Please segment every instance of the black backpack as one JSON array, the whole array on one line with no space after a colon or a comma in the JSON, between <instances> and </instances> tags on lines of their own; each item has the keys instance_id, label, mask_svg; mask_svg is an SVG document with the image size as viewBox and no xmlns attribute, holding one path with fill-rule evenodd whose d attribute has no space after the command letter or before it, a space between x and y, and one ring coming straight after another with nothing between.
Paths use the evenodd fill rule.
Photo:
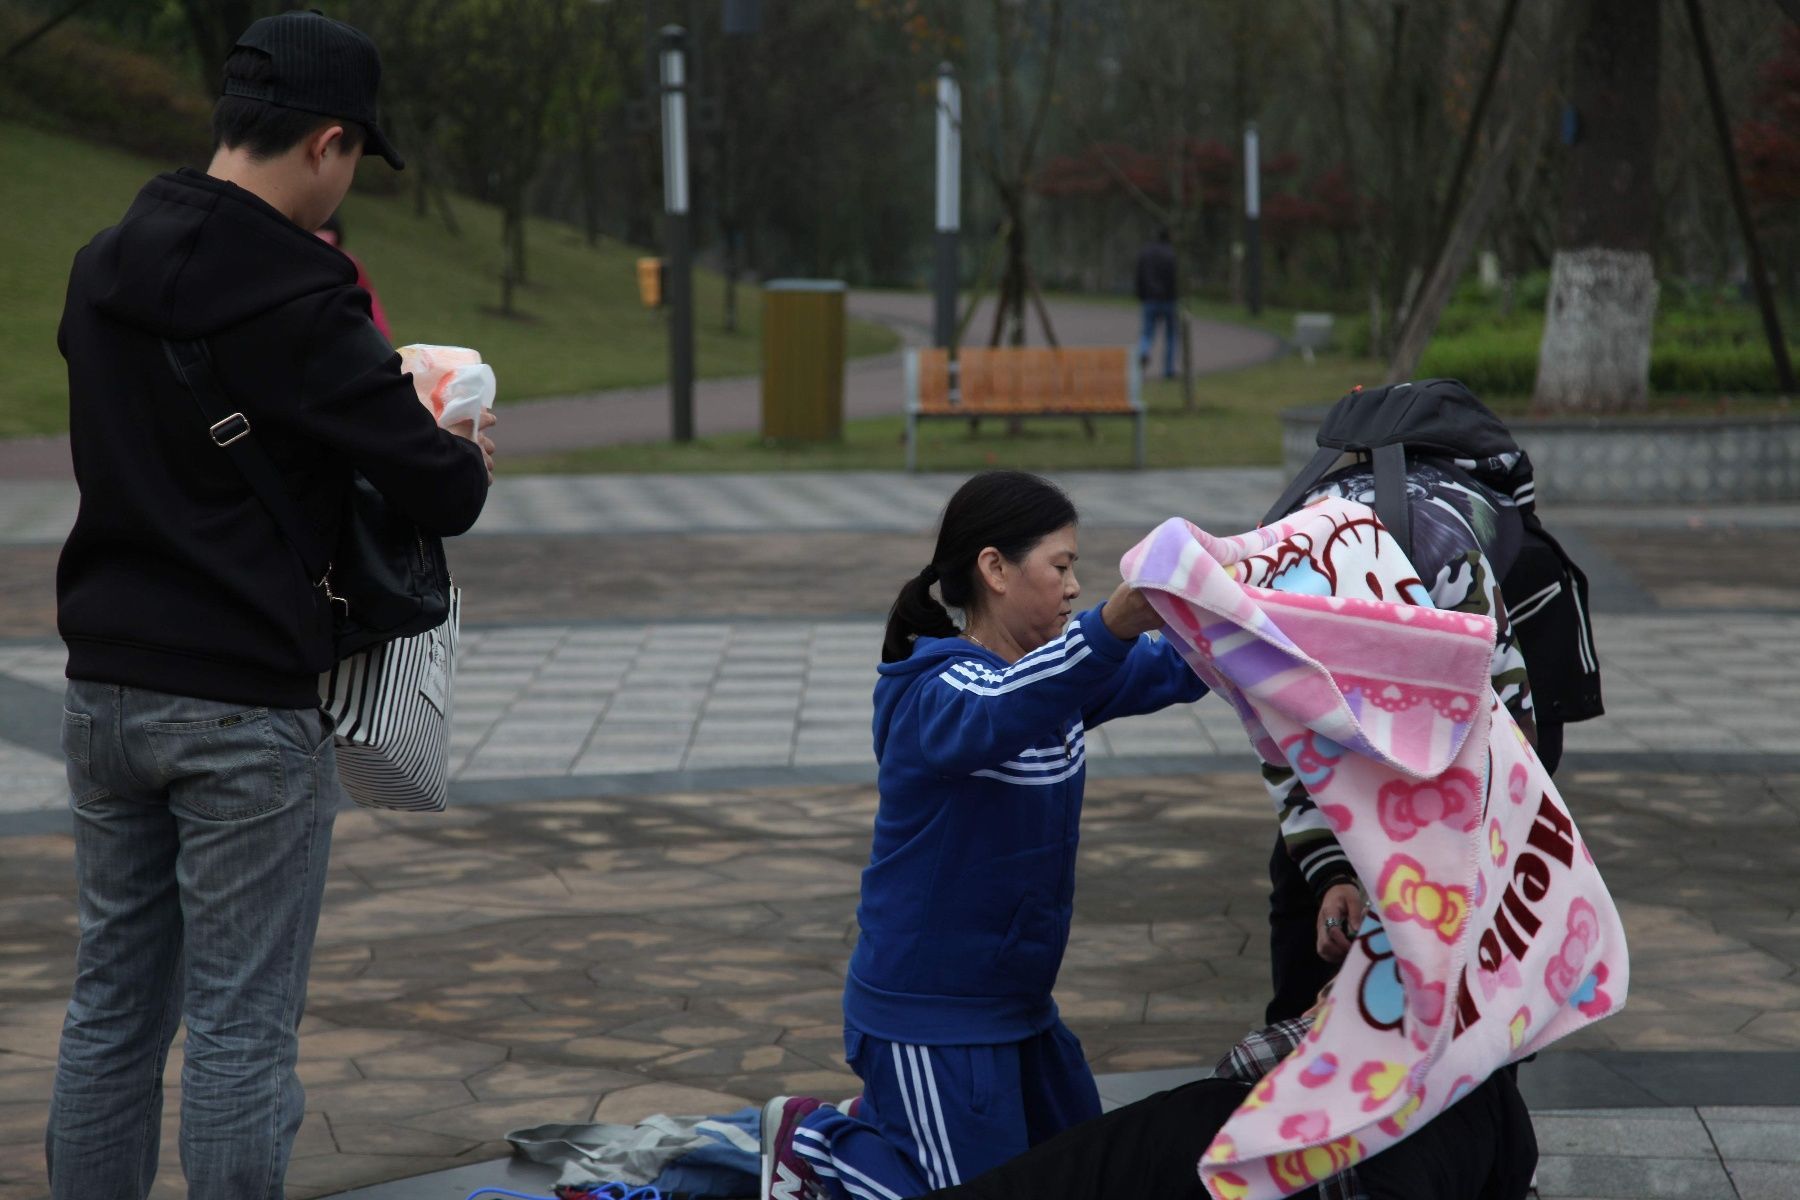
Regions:
<instances>
[{"instance_id":1,"label":"black backpack","mask_svg":"<svg viewBox=\"0 0 1800 1200\"><path fill-rule=\"evenodd\" d=\"M1425 461L1492 499L1505 528L1493 547L1483 546L1498 577L1509 618L1525 659L1542 749L1560 745L1560 725L1603 715L1601 680L1589 614L1587 577L1536 517L1531 463L1502 421L1457 380L1433 379L1354 391L1342 397L1326 417L1315 439L1320 449L1264 517L1265 526L1286 515L1320 484L1345 452L1369 457L1374 473L1377 515L1410 558L1413 550L1405 485L1409 459Z\"/></svg>"}]
</instances>

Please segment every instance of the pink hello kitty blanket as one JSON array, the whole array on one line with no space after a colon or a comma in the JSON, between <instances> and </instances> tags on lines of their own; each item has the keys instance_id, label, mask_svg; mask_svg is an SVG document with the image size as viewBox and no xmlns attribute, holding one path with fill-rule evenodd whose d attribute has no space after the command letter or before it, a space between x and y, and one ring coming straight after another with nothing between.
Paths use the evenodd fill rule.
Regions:
<instances>
[{"instance_id":1,"label":"pink hello kitty blanket","mask_svg":"<svg viewBox=\"0 0 1800 1200\"><path fill-rule=\"evenodd\" d=\"M1203 1182L1220 1200L1259 1200L1293 1194L1403 1139L1494 1071L1623 1006L1629 976L1626 943L1615 907L1567 810L1527 742L1490 687L1491 618L1430 609L1425 587L1368 507L1329 498L1270 528L1219 539L1180 519L1168 520L1124 557L1121 574L1148 595L1192 669L1236 709L1260 757L1293 767L1326 816L1369 893L1369 912L1322 1013L1302 1047L1264 1078L1222 1130L1198 1165Z\"/></svg>"}]
</instances>

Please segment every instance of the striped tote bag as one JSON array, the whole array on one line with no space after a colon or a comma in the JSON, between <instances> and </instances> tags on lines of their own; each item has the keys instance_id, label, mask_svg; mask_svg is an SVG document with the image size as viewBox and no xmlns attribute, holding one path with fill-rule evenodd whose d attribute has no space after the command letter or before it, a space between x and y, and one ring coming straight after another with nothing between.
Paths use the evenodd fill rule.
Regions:
<instances>
[{"instance_id":1,"label":"striped tote bag","mask_svg":"<svg viewBox=\"0 0 1800 1200\"><path fill-rule=\"evenodd\" d=\"M380 644L344 659L321 678L321 706L334 720L339 780L356 804L377 809L424 812L443 811L447 805L448 755L456 649L459 635L460 589L450 587L448 619L432 630Z\"/></svg>"}]
</instances>

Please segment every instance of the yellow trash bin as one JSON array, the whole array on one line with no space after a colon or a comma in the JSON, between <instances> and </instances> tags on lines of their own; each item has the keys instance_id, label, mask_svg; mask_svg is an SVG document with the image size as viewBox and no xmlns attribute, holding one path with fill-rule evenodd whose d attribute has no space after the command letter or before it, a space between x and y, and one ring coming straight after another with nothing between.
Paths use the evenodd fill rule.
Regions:
<instances>
[{"instance_id":1,"label":"yellow trash bin","mask_svg":"<svg viewBox=\"0 0 1800 1200\"><path fill-rule=\"evenodd\" d=\"M789 279L772 281L764 286L761 430L764 438L797 441L837 440L842 438L845 371L845 285L842 281Z\"/></svg>"},{"instance_id":2,"label":"yellow trash bin","mask_svg":"<svg viewBox=\"0 0 1800 1200\"><path fill-rule=\"evenodd\" d=\"M656 257L640 257L636 263L636 273L640 299L644 307L648 309L660 308L663 303L663 261Z\"/></svg>"}]
</instances>

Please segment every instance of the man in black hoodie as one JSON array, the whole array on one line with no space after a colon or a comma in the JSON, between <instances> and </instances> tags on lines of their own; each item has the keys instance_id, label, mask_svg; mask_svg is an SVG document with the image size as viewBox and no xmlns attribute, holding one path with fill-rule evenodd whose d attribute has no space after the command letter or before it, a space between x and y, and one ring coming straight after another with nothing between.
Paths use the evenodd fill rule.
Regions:
<instances>
[{"instance_id":1,"label":"man in black hoodie","mask_svg":"<svg viewBox=\"0 0 1800 1200\"><path fill-rule=\"evenodd\" d=\"M336 537L354 470L425 531L452 536L475 523L491 480L492 442L472 425L440 431L373 323L351 259L312 235L343 199L364 149L402 166L375 120L380 58L366 35L314 13L288 13L253 23L230 58L213 120L217 149L206 174L187 169L149 181L123 218L76 255L58 340L69 367L71 445L82 505L58 567L59 628L69 650L63 740L75 817L81 939L45 1146L54 1197L145 1197L156 1174L163 1066L178 1021L187 1023L180 1152L192 1199L277 1200L304 1104L295 1072L300 1018L339 792L330 731L318 707L317 676L333 662L330 603L221 444L244 431L262 444L318 541L305 557L322 561ZM164 341L205 340L220 388L241 417L212 427L167 362Z\"/></svg>"}]
</instances>

